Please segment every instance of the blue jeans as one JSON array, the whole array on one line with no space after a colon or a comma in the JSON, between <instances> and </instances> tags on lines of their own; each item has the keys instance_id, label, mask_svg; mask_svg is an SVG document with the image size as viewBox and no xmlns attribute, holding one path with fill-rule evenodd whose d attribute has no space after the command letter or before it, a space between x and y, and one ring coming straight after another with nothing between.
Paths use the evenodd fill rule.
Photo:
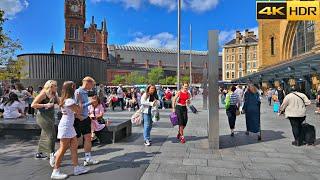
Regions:
<instances>
[{"instance_id":1,"label":"blue jeans","mask_svg":"<svg viewBox=\"0 0 320 180\"><path fill-rule=\"evenodd\" d=\"M143 133L144 137L144 141L152 139L150 138L150 134L152 127L152 119L151 115L145 114L144 112L143 116L144 126L144 131Z\"/></svg>"}]
</instances>

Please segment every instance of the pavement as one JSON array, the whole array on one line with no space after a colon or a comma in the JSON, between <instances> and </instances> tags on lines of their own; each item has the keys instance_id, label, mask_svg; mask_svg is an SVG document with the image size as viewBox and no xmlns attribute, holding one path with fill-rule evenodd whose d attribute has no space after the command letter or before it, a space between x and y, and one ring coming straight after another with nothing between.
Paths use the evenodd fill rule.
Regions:
<instances>
[{"instance_id":1,"label":"pavement","mask_svg":"<svg viewBox=\"0 0 320 180\"><path fill-rule=\"evenodd\" d=\"M168 118L170 110L161 110L161 120L155 124L151 133L154 146L148 147L143 147L142 127L133 127L133 135L115 144L97 146L93 148L93 157L101 161L100 165L92 166L90 173L76 177L72 175L72 169L69 152L65 156L62 171L70 174L69 179L124 180L181 180L216 180L267 179L320 180L320 143L319 135L315 146L307 146L297 147L290 145L293 138L289 121L282 116L278 117L264 101L262 105L261 119L263 140L259 143L255 134L245 136L245 120L244 115L238 116L236 124L237 129L235 137L231 137L226 115L223 109L219 110L220 122L220 150L209 149L207 138L207 111L201 109L201 97L197 97L194 101L194 105L201 111L197 114L189 113L189 123L185 131L186 144L181 144L176 140L177 128L172 127ZM37 142L33 141L5 140L1 139L0 144L0 179L27 180L40 180L49 179L52 169L46 160L33 160ZM313 113L316 107L312 106L308 108L307 122L316 126L316 129L320 129L320 116ZM133 112L124 112L116 111L105 114L112 119L129 118ZM83 161L83 151L79 150L80 163Z\"/></svg>"}]
</instances>

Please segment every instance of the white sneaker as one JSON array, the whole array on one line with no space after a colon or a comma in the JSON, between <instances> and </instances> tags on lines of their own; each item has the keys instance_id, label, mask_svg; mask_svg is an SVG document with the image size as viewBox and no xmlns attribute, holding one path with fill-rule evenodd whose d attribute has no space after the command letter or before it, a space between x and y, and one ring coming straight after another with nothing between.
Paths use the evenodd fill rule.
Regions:
<instances>
[{"instance_id":1,"label":"white sneaker","mask_svg":"<svg viewBox=\"0 0 320 180\"><path fill-rule=\"evenodd\" d=\"M91 159L87 160L84 161L84 166L95 165L99 163L99 161Z\"/></svg>"},{"instance_id":2,"label":"white sneaker","mask_svg":"<svg viewBox=\"0 0 320 180\"><path fill-rule=\"evenodd\" d=\"M144 143L145 146L151 146L151 144L149 140L146 140Z\"/></svg>"},{"instance_id":3,"label":"white sneaker","mask_svg":"<svg viewBox=\"0 0 320 180\"><path fill-rule=\"evenodd\" d=\"M49 163L51 167L54 167L55 165L55 157L54 153L51 153L50 156Z\"/></svg>"},{"instance_id":4,"label":"white sneaker","mask_svg":"<svg viewBox=\"0 0 320 180\"><path fill-rule=\"evenodd\" d=\"M165 107L163 107L162 110L165 110Z\"/></svg>"},{"instance_id":5,"label":"white sneaker","mask_svg":"<svg viewBox=\"0 0 320 180\"><path fill-rule=\"evenodd\" d=\"M82 166L77 166L75 167L74 168L74 175L76 176L87 173L88 171L89 173L90 168Z\"/></svg>"},{"instance_id":6,"label":"white sneaker","mask_svg":"<svg viewBox=\"0 0 320 180\"><path fill-rule=\"evenodd\" d=\"M54 169L51 175L51 179L57 179L58 180L65 179L69 176L66 174L64 174L60 172L60 169Z\"/></svg>"}]
</instances>

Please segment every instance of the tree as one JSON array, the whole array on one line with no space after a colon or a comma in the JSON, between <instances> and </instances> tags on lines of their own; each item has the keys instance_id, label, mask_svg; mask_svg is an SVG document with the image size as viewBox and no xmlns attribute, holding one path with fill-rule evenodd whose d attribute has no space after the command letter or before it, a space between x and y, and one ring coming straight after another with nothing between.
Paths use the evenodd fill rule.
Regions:
<instances>
[{"instance_id":1,"label":"tree","mask_svg":"<svg viewBox=\"0 0 320 180\"><path fill-rule=\"evenodd\" d=\"M135 71L133 72L132 72L125 77L125 83L129 85L140 84L144 84L146 82L145 77L140 74L139 72Z\"/></svg>"},{"instance_id":2,"label":"tree","mask_svg":"<svg viewBox=\"0 0 320 180\"><path fill-rule=\"evenodd\" d=\"M124 84L125 82L125 76L121 75L115 75L114 80L112 80L112 84L115 85Z\"/></svg>"},{"instance_id":3,"label":"tree","mask_svg":"<svg viewBox=\"0 0 320 180\"><path fill-rule=\"evenodd\" d=\"M6 70L0 72L0 80L20 80L25 78L27 74L24 72L22 72L23 67L26 65L26 61L24 59L20 58L16 60L12 59L10 59L7 64Z\"/></svg>"},{"instance_id":4,"label":"tree","mask_svg":"<svg viewBox=\"0 0 320 180\"><path fill-rule=\"evenodd\" d=\"M152 68L150 72L148 73L147 78L148 83L153 84L157 84L159 83L161 78L163 78L164 74L164 72L162 68L158 67L156 68Z\"/></svg>"},{"instance_id":5,"label":"tree","mask_svg":"<svg viewBox=\"0 0 320 180\"><path fill-rule=\"evenodd\" d=\"M166 85L175 85L177 81L177 78L174 76L169 76L164 79L161 79L160 82L161 84Z\"/></svg>"},{"instance_id":6,"label":"tree","mask_svg":"<svg viewBox=\"0 0 320 180\"><path fill-rule=\"evenodd\" d=\"M181 83L188 82L189 84L190 80L190 77L186 75L182 77L181 78Z\"/></svg>"}]
</instances>

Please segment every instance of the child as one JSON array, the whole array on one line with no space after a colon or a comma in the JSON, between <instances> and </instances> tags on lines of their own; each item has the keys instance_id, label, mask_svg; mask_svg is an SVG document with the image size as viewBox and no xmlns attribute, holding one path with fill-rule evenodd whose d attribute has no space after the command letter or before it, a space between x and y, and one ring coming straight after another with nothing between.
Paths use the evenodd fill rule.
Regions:
<instances>
[{"instance_id":1,"label":"child","mask_svg":"<svg viewBox=\"0 0 320 180\"><path fill-rule=\"evenodd\" d=\"M59 150L55 153L56 158L55 165L50 179L65 179L69 176L60 172L60 168L62 159L66 151L70 148L71 154L72 163L74 167L74 175L78 175L86 173L90 170L88 168L78 165L78 158L77 153L78 143L76 135L77 135L73 125L75 117L75 113L79 114L81 110L80 111L82 105L81 100L78 106L73 98L76 86L72 81L68 81L63 84L62 91L60 106L62 114L62 117L58 126L58 134L57 138L60 139L60 146ZM78 99L82 99L79 96Z\"/></svg>"}]
</instances>

